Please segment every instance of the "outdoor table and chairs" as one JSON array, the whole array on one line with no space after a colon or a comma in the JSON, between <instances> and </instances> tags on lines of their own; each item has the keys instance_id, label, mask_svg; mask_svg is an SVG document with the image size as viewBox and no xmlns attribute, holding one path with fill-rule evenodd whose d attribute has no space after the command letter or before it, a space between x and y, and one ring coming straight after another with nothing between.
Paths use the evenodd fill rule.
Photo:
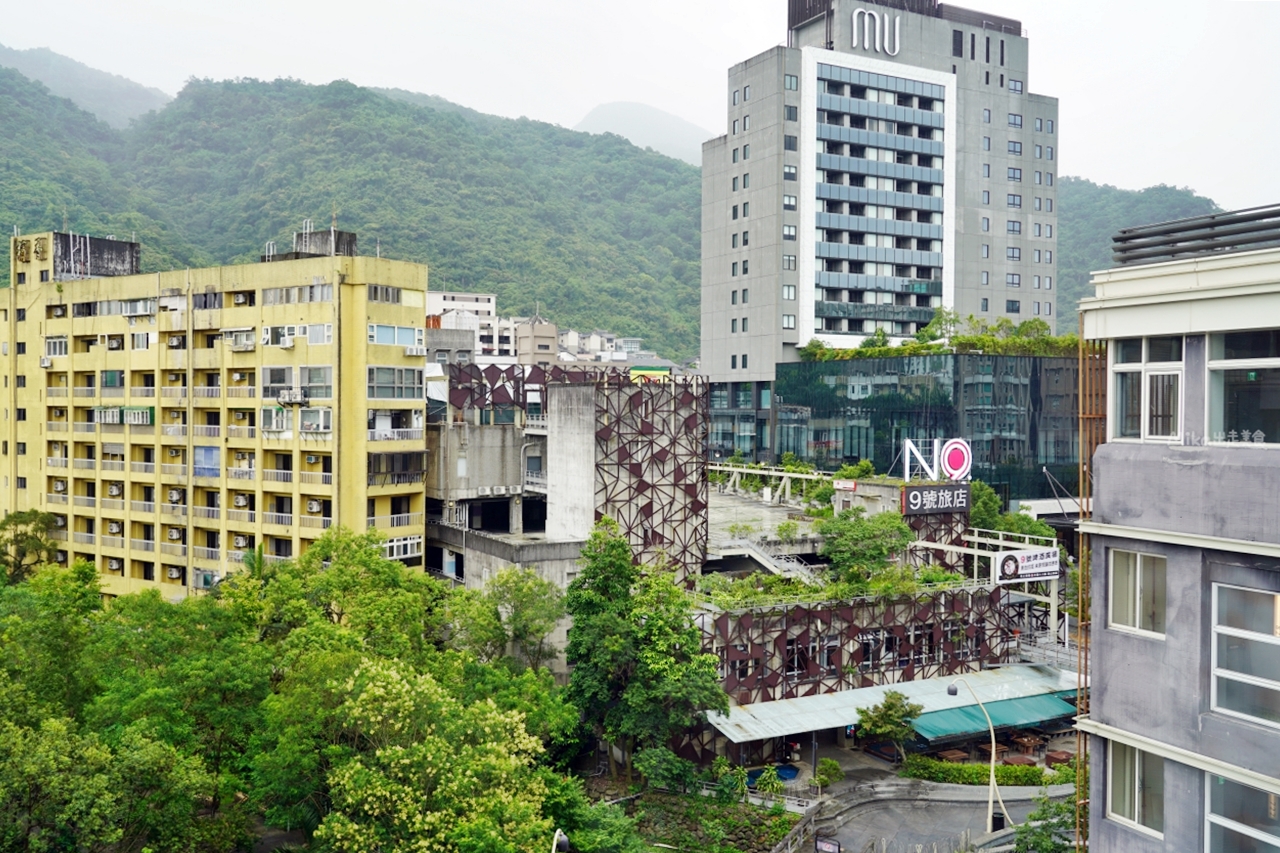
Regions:
<instances>
[{"instance_id":1,"label":"outdoor table and chairs","mask_svg":"<svg viewBox=\"0 0 1280 853\"><path fill-rule=\"evenodd\" d=\"M995 746L995 754L996 758L1002 758L1009 750L1008 745L997 743ZM979 743L976 748L989 758L992 751L992 746L988 743Z\"/></svg>"},{"instance_id":2,"label":"outdoor table and chairs","mask_svg":"<svg viewBox=\"0 0 1280 853\"><path fill-rule=\"evenodd\" d=\"M1002 760L1002 764L1008 766L1033 766L1037 764L1036 759L1028 755L1016 754L1007 757Z\"/></svg>"},{"instance_id":3,"label":"outdoor table and chairs","mask_svg":"<svg viewBox=\"0 0 1280 853\"><path fill-rule=\"evenodd\" d=\"M1019 735L1013 737L1012 740L1018 747L1019 751L1027 755L1033 755L1041 749L1045 745L1045 741L1041 738L1031 735Z\"/></svg>"},{"instance_id":4,"label":"outdoor table and chairs","mask_svg":"<svg viewBox=\"0 0 1280 853\"><path fill-rule=\"evenodd\" d=\"M1068 752L1059 750L1057 751L1047 751L1045 761L1046 766L1051 767L1062 764L1066 764L1070 762L1073 756Z\"/></svg>"},{"instance_id":5,"label":"outdoor table and chairs","mask_svg":"<svg viewBox=\"0 0 1280 853\"><path fill-rule=\"evenodd\" d=\"M968 752L960 749L949 749L938 752L938 757L944 761L954 763L963 763L968 760L969 756Z\"/></svg>"}]
</instances>

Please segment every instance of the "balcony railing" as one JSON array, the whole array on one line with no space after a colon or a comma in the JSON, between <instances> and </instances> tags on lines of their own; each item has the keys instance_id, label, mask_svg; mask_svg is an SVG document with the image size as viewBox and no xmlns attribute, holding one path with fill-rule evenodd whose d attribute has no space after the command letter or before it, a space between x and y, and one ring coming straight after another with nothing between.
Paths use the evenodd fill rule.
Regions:
<instances>
[{"instance_id":1,"label":"balcony railing","mask_svg":"<svg viewBox=\"0 0 1280 853\"><path fill-rule=\"evenodd\" d=\"M132 461L130 464L130 468L133 473L154 474L156 466L154 462L144 462Z\"/></svg>"},{"instance_id":2,"label":"balcony railing","mask_svg":"<svg viewBox=\"0 0 1280 853\"><path fill-rule=\"evenodd\" d=\"M423 512L375 516L367 517L367 527L372 528L394 528L419 525L423 523Z\"/></svg>"},{"instance_id":3,"label":"balcony railing","mask_svg":"<svg viewBox=\"0 0 1280 853\"><path fill-rule=\"evenodd\" d=\"M227 517L229 521L248 523L254 523L256 514L254 510L238 509L227 509Z\"/></svg>"},{"instance_id":4,"label":"balcony railing","mask_svg":"<svg viewBox=\"0 0 1280 853\"><path fill-rule=\"evenodd\" d=\"M226 386L225 390L227 397L247 398L254 398L257 396L256 391L256 386Z\"/></svg>"},{"instance_id":5,"label":"balcony railing","mask_svg":"<svg viewBox=\"0 0 1280 853\"><path fill-rule=\"evenodd\" d=\"M100 464L101 471L124 471L124 460L102 460Z\"/></svg>"},{"instance_id":6,"label":"balcony railing","mask_svg":"<svg viewBox=\"0 0 1280 853\"><path fill-rule=\"evenodd\" d=\"M262 478L264 481L279 482L293 482L293 474L292 470L276 469L262 469Z\"/></svg>"},{"instance_id":7,"label":"balcony railing","mask_svg":"<svg viewBox=\"0 0 1280 853\"><path fill-rule=\"evenodd\" d=\"M46 503L55 504L68 504L68 496L65 494L52 492L44 494L44 499Z\"/></svg>"},{"instance_id":8,"label":"balcony railing","mask_svg":"<svg viewBox=\"0 0 1280 853\"><path fill-rule=\"evenodd\" d=\"M96 539L95 534L77 531L73 535L73 540L75 543L93 545Z\"/></svg>"},{"instance_id":9,"label":"balcony railing","mask_svg":"<svg viewBox=\"0 0 1280 853\"><path fill-rule=\"evenodd\" d=\"M98 424L94 422L74 422L74 431L79 432L95 432Z\"/></svg>"},{"instance_id":10,"label":"balcony railing","mask_svg":"<svg viewBox=\"0 0 1280 853\"><path fill-rule=\"evenodd\" d=\"M545 471L530 471L526 470L524 476L524 485L525 489L545 493L547 490L547 476Z\"/></svg>"},{"instance_id":11,"label":"balcony railing","mask_svg":"<svg viewBox=\"0 0 1280 853\"><path fill-rule=\"evenodd\" d=\"M333 474L328 472L311 472L303 471L299 473L299 481L304 484L327 485L332 485L333 481Z\"/></svg>"},{"instance_id":12,"label":"balcony railing","mask_svg":"<svg viewBox=\"0 0 1280 853\"><path fill-rule=\"evenodd\" d=\"M154 514L156 507L155 501L144 501L134 500L130 502L130 507L133 512L137 513Z\"/></svg>"},{"instance_id":13,"label":"balcony railing","mask_svg":"<svg viewBox=\"0 0 1280 853\"><path fill-rule=\"evenodd\" d=\"M162 426L162 434L166 436L177 437L182 437L187 435L187 426L179 424L166 424Z\"/></svg>"},{"instance_id":14,"label":"balcony railing","mask_svg":"<svg viewBox=\"0 0 1280 853\"><path fill-rule=\"evenodd\" d=\"M218 438L221 434L221 427L218 425L194 425L192 428L192 434L195 436Z\"/></svg>"},{"instance_id":15,"label":"balcony railing","mask_svg":"<svg viewBox=\"0 0 1280 853\"><path fill-rule=\"evenodd\" d=\"M383 472L375 473L371 472L367 474L367 485L375 486L398 485L420 483L424 481L425 471L409 471L407 472Z\"/></svg>"},{"instance_id":16,"label":"balcony railing","mask_svg":"<svg viewBox=\"0 0 1280 853\"><path fill-rule=\"evenodd\" d=\"M46 388L46 397L64 397L68 396L68 390L66 386L50 386Z\"/></svg>"},{"instance_id":17,"label":"balcony railing","mask_svg":"<svg viewBox=\"0 0 1280 853\"><path fill-rule=\"evenodd\" d=\"M73 388L73 395L79 397L94 397L97 393L97 388L93 386L77 386Z\"/></svg>"},{"instance_id":18,"label":"balcony railing","mask_svg":"<svg viewBox=\"0 0 1280 853\"><path fill-rule=\"evenodd\" d=\"M221 549L198 546L194 546L192 549L193 556L197 559L212 561L219 561L221 557Z\"/></svg>"},{"instance_id":19,"label":"balcony railing","mask_svg":"<svg viewBox=\"0 0 1280 853\"><path fill-rule=\"evenodd\" d=\"M423 436L423 430L419 428L408 428L404 429L374 429L368 430L368 441L390 441L421 440Z\"/></svg>"},{"instance_id":20,"label":"balcony railing","mask_svg":"<svg viewBox=\"0 0 1280 853\"><path fill-rule=\"evenodd\" d=\"M251 439L256 437L256 431L255 427L232 426L228 426L227 431L229 437L242 438L247 438Z\"/></svg>"},{"instance_id":21,"label":"balcony railing","mask_svg":"<svg viewBox=\"0 0 1280 853\"><path fill-rule=\"evenodd\" d=\"M125 506L125 500L120 498L111 498L105 497L100 499L101 508L105 510L123 510Z\"/></svg>"},{"instance_id":22,"label":"balcony railing","mask_svg":"<svg viewBox=\"0 0 1280 853\"><path fill-rule=\"evenodd\" d=\"M100 425L101 432L108 433L123 434L125 426L123 423L101 423Z\"/></svg>"},{"instance_id":23,"label":"balcony railing","mask_svg":"<svg viewBox=\"0 0 1280 853\"><path fill-rule=\"evenodd\" d=\"M222 390L221 386L195 386L192 390L193 397L208 398L220 398Z\"/></svg>"},{"instance_id":24,"label":"balcony railing","mask_svg":"<svg viewBox=\"0 0 1280 853\"><path fill-rule=\"evenodd\" d=\"M147 397L154 398L156 395L156 388L153 386L131 386L129 392L131 397Z\"/></svg>"},{"instance_id":25,"label":"balcony railing","mask_svg":"<svg viewBox=\"0 0 1280 853\"><path fill-rule=\"evenodd\" d=\"M529 432L540 433L545 434L547 430L548 420L546 415L527 415L525 421L525 430Z\"/></svg>"},{"instance_id":26,"label":"balcony railing","mask_svg":"<svg viewBox=\"0 0 1280 853\"><path fill-rule=\"evenodd\" d=\"M188 388L185 386L170 386L161 388L162 397L183 398L187 397L188 392Z\"/></svg>"},{"instance_id":27,"label":"balcony railing","mask_svg":"<svg viewBox=\"0 0 1280 853\"><path fill-rule=\"evenodd\" d=\"M91 470L96 468L96 459L75 458L77 459L73 459L73 467L77 469L86 469Z\"/></svg>"},{"instance_id":28,"label":"balcony railing","mask_svg":"<svg viewBox=\"0 0 1280 853\"><path fill-rule=\"evenodd\" d=\"M327 529L332 525L333 519L326 517L301 515L299 518L300 525L304 527Z\"/></svg>"},{"instance_id":29,"label":"balcony railing","mask_svg":"<svg viewBox=\"0 0 1280 853\"><path fill-rule=\"evenodd\" d=\"M163 464L160 466L162 475L168 476L187 477L187 466L184 464Z\"/></svg>"},{"instance_id":30,"label":"balcony railing","mask_svg":"<svg viewBox=\"0 0 1280 853\"><path fill-rule=\"evenodd\" d=\"M271 554L264 554L263 559L265 563L270 564L281 563L292 559L291 556Z\"/></svg>"},{"instance_id":31,"label":"balcony railing","mask_svg":"<svg viewBox=\"0 0 1280 853\"><path fill-rule=\"evenodd\" d=\"M197 465L193 467L193 473L196 478L220 478L222 469L218 466Z\"/></svg>"},{"instance_id":32,"label":"balcony railing","mask_svg":"<svg viewBox=\"0 0 1280 853\"><path fill-rule=\"evenodd\" d=\"M184 504L168 503L161 503L160 508L162 513L180 516L186 516L188 512L188 506Z\"/></svg>"},{"instance_id":33,"label":"balcony railing","mask_svg":"<svg viewBox=\"0 0 1280 853\"><path fill-rule=\"evenodd\" d=\"M219 507L196 506L192 506L192 517L211 519L219 519L221 511Z\"/></svg>"},{"instance_id":34,"label":"balcony railing","mask_svg":"<svg viewBox=\"0 0 1280 853\"><path fill-rule=\"evenodd\" d=\"M96 498L91 496L78 495L74 497L74 505L86 507L96 507Z\"/></svg>"},{"instance_id":35,"label":"balcony railing","mask_svg":"<svg viewBox=\"0 0 1280 853\"><path fill-rule=\"evenodd\" d=\"M175 556L185 557L187 554L187 545L180 543L162 542L160 548L162 553Z\"/></svg>"},{"instance_id":36,"label":"balcony railing","mask_svg":"<svg viewBox=\"0 0 1280 853\"><path fill-rule=\"evenodd\" d=\"M228 550L226 556L228 561L232 562L243 563L244 559L245 551L241 550Z\"/></svg>"},{"instance_id":37,"label":"balcony railing","mask_svg":"<svg viewBox=\"0 0 1280 853\"><path fill-rule=\"evenodd\" d=\"M135 539L131 539L130 544L132 549L140 551L154 551L156 544L155 540Z\"/></svg>"},{"instance_id":38,"label":"balcony railing","mask_svg":"<svg viewBox=\"0 0 1280 853\"><path fill-rule=\"evenodd\" d=\"M112 535L104 535L100 537L100 547L118 548L123 549L125 540L122 536Z\"/></svg>"},{"instance_id":39,"label":"balcony railing","mask_svg":"<svg viewBox=\"0 0 1280 853\"><path fill-rule=\"evenodd\" d=\"M124 397L124 386L105 386L100 389L100 396L105 398L110 397Z\"/></svg>"},{"instance_id":40,"label":"balcony railing","mask_svg":"<svg viewBox=\"0 0 1280 853\"><path fill-rule=\"evenodd\" d=\"M254 480L256 469L248 467L230 467L226 469L227 475L230 479L243 480Z\"/></svg>"},{"instance_id":41,"label":"balcony railing","mask_svg":"<svg viewBox=\"0 0 1280 853\"><path fill-rule=\"evenodd\" d=\"M46 424L46 431L67 431L67 421L48 421Z\"/></svg>"},{"instance_id":42,"label":"balcony railing","mask_svg":"<svg viewBox=\"0 0 1280 853\"><path fill-rule=\"evenodd\" d=\"M49 539L56 541L67 541L68 537L68 533L65 529L54 529L49 531Z\"/></svg>"},{"instance_id":43,"label":"balcony railing","mask_svg":"<svg viewBox=\"0 0 1280 853\"><path fill-rule=\"evenodd\" d=\"M292 526L293 522L293 515L284 513L264 512L263 517L264 523L286 526Z\"/></svg>"},{"instance_id":44,"label":"balcony railing","mask_svg":"<svg viewBox=\"0 0 1280 853\"><path fill-rule=\"evenodd\" d=\"M46 463L48 467L56 467L63 468L67 467L68 461L66 457L48 457Z\"/></svg>"}]
</instances>

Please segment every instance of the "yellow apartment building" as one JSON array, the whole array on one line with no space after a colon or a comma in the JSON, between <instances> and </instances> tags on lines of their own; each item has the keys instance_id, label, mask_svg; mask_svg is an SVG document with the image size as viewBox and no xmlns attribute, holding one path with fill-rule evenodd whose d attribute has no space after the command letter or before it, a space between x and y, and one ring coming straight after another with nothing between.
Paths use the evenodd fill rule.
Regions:
<instances>
[{"instance_id":1,"label":"yellow apartment building","mask_svg":"<svg viewBox=\"0 0 1280 853\"><path fill-rule=\"evenodd\" d=\"M140 274L138 244L57 232L13 237L9 289L0 290L0 390L4 397L0 436L0 513L36 508L55 515L59 562L87 559L98 567L108 596L154 587L174 599L211 586L261 543L269 560L299 555L331 525L385 531L388 555L412 565L422 563L427 456L424 438L426 265L355 256L355 234L329 230L296 235L294 251L252 264Z\"/></svg>"}]
</instances>

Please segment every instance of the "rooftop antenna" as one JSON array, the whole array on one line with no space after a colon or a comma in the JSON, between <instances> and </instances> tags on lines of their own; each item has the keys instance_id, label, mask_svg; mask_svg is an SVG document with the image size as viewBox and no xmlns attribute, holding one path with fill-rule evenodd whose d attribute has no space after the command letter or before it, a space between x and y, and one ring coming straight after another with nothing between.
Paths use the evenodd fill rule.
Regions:
<instances>
[{"instance_id":1,"label":"rooftop antenna","mask_svg":"<svg viewBox=\"0 0 1280 853\"><path fill-rule=\"evenodd\" d=\"M336 241L337 219L337 214L338 210L336 204L336 200L332 204L331 235L330 246L331 256L336 256Z\"/></svg>"},{"instance_id":2,"label":"rooftop antenna","mask_svg":"<svg viewBox=\"0 0 1280 853\"><path fill-rule=\"evenodd\" d=\"M380 259L380 236L377 240L376 257Z\"/></svg>"}]
</instances>

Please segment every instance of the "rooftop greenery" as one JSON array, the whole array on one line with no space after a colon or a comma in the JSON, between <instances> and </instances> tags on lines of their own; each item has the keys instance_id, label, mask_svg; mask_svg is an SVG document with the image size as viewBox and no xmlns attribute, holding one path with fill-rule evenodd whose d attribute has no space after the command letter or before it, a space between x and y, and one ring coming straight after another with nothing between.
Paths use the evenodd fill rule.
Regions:
<instances>
[{"instance_id":1,"label":"rooftop greenery","mask_svg":"<svg viewBox=\"0 0 1280 853\"><path fill-rule=\"evenodd\" d=\"M883 329L869 336L856 348L829 348L816 338L799 350L803 361L837 361L868 358L957 354L977 354L1016 356L1076 357L1078 349L1078 335L1072 334L1054 336L1050 327L1044 320L1033 318L1017 324L1003 317L992 323L971 316L962 322L954 311L938 309L933 320L911 340L893 346Z\"/></svg>"}]
</instances>

